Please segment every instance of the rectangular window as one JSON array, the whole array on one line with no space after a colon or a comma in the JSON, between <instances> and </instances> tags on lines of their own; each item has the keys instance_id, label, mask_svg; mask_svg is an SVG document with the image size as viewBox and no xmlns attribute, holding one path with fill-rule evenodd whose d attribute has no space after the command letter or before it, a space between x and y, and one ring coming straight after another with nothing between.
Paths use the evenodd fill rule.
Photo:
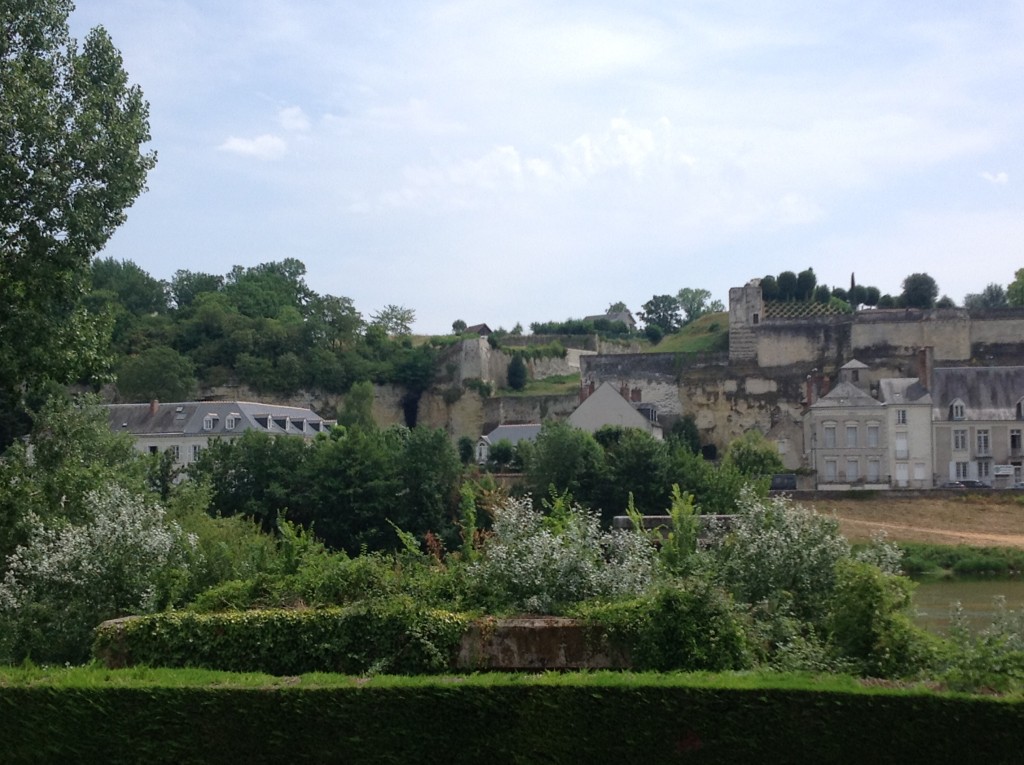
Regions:
<instances>
[{"instance_id":1,"label":"rectangular window","mask_svg":"<svg viewBox=\"0 0 1024 765\"><path fill-rule=\"evenodd\" d=\"M1010 448L1015 457L1019 454L1022 448L1022 431L1019 429L1010 429Z\"/></svg>"},{"instance_id":2,"label":"rectangular window","mask_svg":"<svg viewBox=\"0 0 1024 765\"><path fill-rule=\"evenodd\" d=\"M227 431L234 430L238 422L239 415L232 413L226 419L225 427Z\"/></svg>"},{"instance_id":3,"label":"rectangular window","mask_svg":"<svg viewBox=\"0 0 1024 765\"><path fill-rule=\"evenodd\" d=\"M926 467L925 463L914 463L914 477L915 481L921 481L925 480L926 476Z\"/></svg>"},{"instance_id":4,"label":"rectangular window","mask_svg":"<svg viewBox=\"0 0 1024 765\"><path fill-rule=\"evenodd\" d=\"M969 478L969 463L967 462L959 461L955 463L955 478L958 480Z\"/></svg>"},{"instance_id":5,"label":"rectangular window","mask_svg":"<svg viewBox=\"0 0 1024 765\"><path fill-rule=\"evenodd\" d=\"M900 425L907 425L907 409L896 409L896 423Z\"/></svg>"},{"instance_id":6,"label":"rectangular window","mask_svg":"<svg viewBox=\"0 0 1024 765\"><path fill-rule=\"evenodd\" d=\"M212 430L214 427L216 418L212 415L208 415L204 417L203 426L203 430Z\"/></svg>"},{"instance_id":7,"label":"rectangular window","mask_svg":"<svg viewBox=\"0 0 1024 765\"><path fill-rule=\"evenodd\" d=\"M978 467L978 478L983 479L991 477L991 465L990 461L982 460L977 463Z\"/></svg>"},{"instance_id":8,"label":"rectangular window","mask_svg":"<svg viewBox=\"0 0 1024 765\"><path fill-rule=\"evenodd\" d=\"M837 461L833 459L827 459L825 462L825 478L826 482L832 483L836 481L837 477Z\"/></svg>"},{"instance_id":9,"label":"rectangular window","mask_svg":"<svg viewBox=\"0 0 1024 765\"><path fill-rule=\"evenodd\" d=\"M880 465L880 460L873 458L868 460L867 467L867 480L872 483L876 483L879 482L881 476Z\"/></svg>"},{"instance_id":10,"label":"rectangular window","mask_svg":"<svg viewBox=\"0 0 1024 765\"><path fill-rule=\"evenodd\" d=\"M848 459L846 463L846 480L851 483L859 480L859 464L857 459Z\"/></svg>"},{"instance_id":11,"label":"rectangular window","mask_svg":"<svg viewBox=\"0 0 1024 765\"><path fill-rule=\"evenodd\" d=\"M895 455L897 459L907 459L909 455L908 438L907 433L897 433L895 436Z\"/></svg>"},{"instance_id":12,"label":"rectangular window","mask_svg":"<svg viewBox=\"0 0 1024 765\"><path fill-rule=\"evenodd\" d=\"M880 438L880 427L876 424L869 424L866 431L867 441L867 447L876 448L879 446Z\"/></svg>"},{"instance_id":13,"label":"rectangular window","mask_svg":"<svg viewBox=\"0 0 1024 765\"><path fill-rule=\"evenodd\" d=\"M202 448L201 444L192 444L192 460L194 461L198 459Z\"/></svg>"},{"instance_id":14,"label":"rectangular window","mask_svg":"<svg viewBox=\"0 0 1024 765\"><path fill-rule=\"evenodd\" d=\"M171 452L175 461L180 461L180 447L177 445L172 445L167 451Z\"/></svg>"},{"instance_id":15,"label":"rectangular window","mask_svg":"<svg viewBox=\"0 0 1024 765\"><path fill-rule=\"evenodd\" d=\"M965 429L953 429L953 449L956 451L963 451L968 449L968 431Z\"/></svg>"},{"instance_id":16,"label":"rectangular window","mask_svg":"<svg viewBox=\"0 0 1024 765\"><path fill-rule=\"evenodd\" d=\"M824 429L824 435L823 444L825 448L836 448L836 425L825 424Z\"/></svg>"},{"instance_id":17,"label":"rectangular window","mask_svg":"<svg viewBox=\"0 0 1024 765\"><path fill-rule=\"evenodd\" d=\"M976 431L977 453L979 455L990 455L990 435L988 429L980 429Z\"/></svg>"},{"instance_id":18,"label":"rectangular window","mask_svg":"<svg viewBox=\"0 0 1024 765\"><path fill-rule=\"evenodd\" d=\"M858 439L858 429L856 425L846 425L846 448L856 448Z\"/></svg>"}]
</instances>

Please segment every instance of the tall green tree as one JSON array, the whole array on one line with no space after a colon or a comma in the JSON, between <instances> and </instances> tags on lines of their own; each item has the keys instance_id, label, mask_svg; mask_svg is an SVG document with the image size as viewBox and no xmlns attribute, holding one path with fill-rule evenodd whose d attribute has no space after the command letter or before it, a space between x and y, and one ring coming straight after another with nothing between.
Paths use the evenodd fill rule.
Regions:
<instances>
[{"instance_id":1,"label":"tall green tree","mask_svg":"<svg viewBox=\"0 0 1024 765\"><path fill-rule=\"evenodd\" d=\"M564 421L546 421L536 439L529 470L529 484L537 497L546 497L552 489L557 493L568 492L581 502L589 503L595 488L599 486L603 472L604 455L602 449L591 434L576 428Z\"/></svg>"},{"instance_id":2,"label":"tall green tree","mask_svg":"<svg viewBox=\"0 0 1024 765\"><path fill-rule=\"evenodd\" d=\"M517 391L522 390L526 385L528 377L528 372L526 364L521 355L516 352L511 359L507 371L507 381L510 388Z\"/></svg>"},{"instance_id":3,"label":"tall green tree","mask_svg":"<svg viewBox=\"0 0 1024 765\"><path fill-rule=\"evenodd\" d=\"M157 346L125 359L119 366L117 374L117 387L121 400L127 402L142 402L154 399L166 401L187 401L194 396L197 386L192 361L168 346Z\"/></svg>"},{"instance_id":4,"label":"tall green tree","mask_svg":"<svg viewBox=\"0 0 1024 765\"><path fill-rule=\"evenodd\" d=\"M724 311L724 306L720 300L711 300L711 291L701 288L681 288L676 296L677 303L685 318L685 323L692 322L706 313Z\"/></svg>"},{"instance_id":5,"label":"tall green tree","mask_svg":"<svg viewBox=\"0 0 1024 765\"><path fill-rule=\"evenodd\" d=\"M682 317L678 299L671 295L656 295L644 304L639 314L642 320L649 326L656 326L665 334L677 331L682 325Z\"/></svg>"},{"instance_id":6,"label":"tall green tree","mask_svg":"<svg viewBox=\"0 0 1024 765\"><path fill-rule=\"evenodd\" d=\"M757 429L752 429L740 437L730 442L727 448L725 458L725 464L734 466L743 475L754 480L761 479L784 471L784 466L775 444L769 441Z\"/></svg>"},{"instance_id":7,"label":"tall green tree","mask_svg":"<svg viewBox=\"0 0 1024 765\"><path fill-rule=\"evenodd\" d=\"M1019 269L1015 272L1014 281L1007 287L1007 300L1009 305L1013 307L1024 307L1024 269Z\"/></svg>"},{"instance_id":8,"label":"tall green tree","mask_svg":"<svg viewBox=\"0 0 1024 765\"><path fill-rule=\"evenodd\" d=\"M983 310L1004 308L1009 306L1008 298L1006 289L1000 284L996 283L990 283L985 287L981 293L971 293L966 295L964 299L964 308L971 310Z\"/></svg>"},{"instance_id":9,"label":"tall green tree","mask_svg":"<svg viewBox=\"0 0 1024 765\"><path fill-rule=\"evenodd\" d=\"M939 290L936 280L926 273L915 273L906 277L902 284L903 290L899 298L901 307L928 309L934 307Z\"/></svg>"},{"instance_id":10,"label":"tall green tree","mask_svg":"<svg viewBox=\"0 0 1024 765\"><path fill-rule=\"evenodd\" d=\"M817 278L812 268L808 268L797 275L796 296L796 300L810 300L814 293L817 282Z\"/></svg>"},{"instance_id":11,"label":"tall green tree","mask_svg":"<svg viewBox=\"0 0 1024 765\"><path fill-rule=\"evenodd\" d=\"M80 48L68 31L71 0L13 0L0 4L0 143L4 147L0 165L0 396L0 410L8 414L0 424L0 449L27 428L25 413L27 395L51 382L64 383L103 370L109 326L91 316L81 305L91 261L125 218L125 211L144 189L146 174L155 162L155 154L141 151L149 139L148 108L138 87L130 85L120 56L103 27L91 30Z\"/></svg>"}]
</instances>

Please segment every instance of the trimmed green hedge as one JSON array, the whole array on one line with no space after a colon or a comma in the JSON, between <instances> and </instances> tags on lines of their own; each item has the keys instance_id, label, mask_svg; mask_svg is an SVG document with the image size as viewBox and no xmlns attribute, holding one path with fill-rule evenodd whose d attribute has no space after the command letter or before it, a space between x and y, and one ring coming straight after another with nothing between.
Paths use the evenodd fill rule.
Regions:
<instances>
[{"instance_id":1,"label":"trimmed green hedge","mask_svg":"<svg viewBox=\"0 0 1024 765\"><path fill-rule=\"evenodd\" d=\"M306 678L295 678L295 686L226 687L0 687L0 738L4 763L284 763L578 763L920 763L1017 763L1024 748L1024 703L987 698L884 692L846 692L763 687L732 688L693 684L683 676L621 676L595 680L593 674L490 682L473 676L334 687L303 688Z\"/></svg>"},{"instance_id":2,"label":"trimmed green hedge","mask_svg":"<svg viewBox=\"0 0 1024 765\"><path fill-rule=\"evenodd\" d=\"M453 665L461 637L468 625L468 618L450 612L420 608L405 598L360 603L344 608L293 610L260 610L202 614L190 612L171 612L107 623L98 628L92 652L109 666L197 667L230 671L292 675L318 671L358 674L386 672L415 674L445 672Z\"/></svg>"}]
</instances>

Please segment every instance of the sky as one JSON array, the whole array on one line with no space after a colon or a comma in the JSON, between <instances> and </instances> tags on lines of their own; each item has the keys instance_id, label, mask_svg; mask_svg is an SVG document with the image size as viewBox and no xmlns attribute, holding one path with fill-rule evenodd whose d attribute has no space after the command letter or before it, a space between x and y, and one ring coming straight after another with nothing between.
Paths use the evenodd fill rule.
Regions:
<instances>
[{"instance_id":1,"label":"sky","mask_svg":"<svg viewBox=\"0 0 1024 765\"><path fill-rule=\"evenodd\" d=\"M306 284L317 293L349 297L366 318L390 303L415 309L417 333L449 333L454 319L505 327L598 314L620 300L636 313L652 296L702 287L727 304L729 288L768 274L813 268L820 284L849 286L850 279L895 295L907 274L925 272L957 303L992 282L1007 285L1024 261L1024 0L926 1L630 2L512 0L349 2L334 0L79 0L70 25L79 41L95 25L105 26L150 105L151 143L159 164L102 256L133 261L156 278L169 280L178 269L217 274L293 256L307 265Z\"/></svg>"}]
</instances>

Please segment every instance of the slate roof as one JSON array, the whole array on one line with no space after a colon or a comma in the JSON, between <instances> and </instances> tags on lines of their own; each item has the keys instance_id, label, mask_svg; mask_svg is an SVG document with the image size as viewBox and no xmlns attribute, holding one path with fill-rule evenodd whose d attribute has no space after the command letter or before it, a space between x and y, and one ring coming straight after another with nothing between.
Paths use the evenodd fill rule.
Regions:
<instances>
[{"instance_id":1,"label":"slate roof","mask_svg":"<svg viewBox=\"0 0 1024 765\"><path fill-rule=\"evenodd\" d=\"M1024 397L1024 366L1007 367L956 367L934 368L932 374L931 393L933 404L933 420L949 420L949 406L958 399L965 405L965 420L1016 420L1016 406Z\"/></svg>"},{"instance_id":2,"label":"slate roof","mask_svg":"<svg viewBox=\"0 0 1024 765\"><path fill-rule=\"evenodd\" d=\"M919 378L884 378L879 381L879 398L887 404L931 404L932 400L929 391L921 384Z\"/></svg>"},{"instance_id":3,"label":"slate roof","mask_svg":"<svg viewBox=\"0 0 1024 765\"><path fill-rule=\"evenodd\" d=\"M111 430L130 432L133 436L216 436L237 435L249 430L257 430L274 435L298 435L310 437L327 430L335 421L322 418L311 410L306 408L274 405L255 402L216 401L212 402L192 402L124 404L108 405ZM207 417L212 418L213 427L207 430L203 427ZM233 429L228 429L229 417L236 421Z\"/></svg>"},{"instance_id":4,"label":"slate roof","mask_svg":"<svg viewBox=\"0 0 1024 765\"><path fill-rule=\"evenodd\" d=\"M500 425L489 433L482 436L481 438L491 445L497 444L499 441L506 440L515 445L522 440L533 441L539 433L541 429L541 424L507 424Z\"/></svg>"},{"instance_id":5,"label":"slate roof","mask_svg":"<svg viewBox=\"0 0 1024 765\"><path fill-rule=\"evenodd\" d=\"M848 382L839 382L826 394L818 399L810 408L834 408L839 407L843 408L856 407L879 407L883 404L858 387Z\"/></svg>"}]
</instances>

